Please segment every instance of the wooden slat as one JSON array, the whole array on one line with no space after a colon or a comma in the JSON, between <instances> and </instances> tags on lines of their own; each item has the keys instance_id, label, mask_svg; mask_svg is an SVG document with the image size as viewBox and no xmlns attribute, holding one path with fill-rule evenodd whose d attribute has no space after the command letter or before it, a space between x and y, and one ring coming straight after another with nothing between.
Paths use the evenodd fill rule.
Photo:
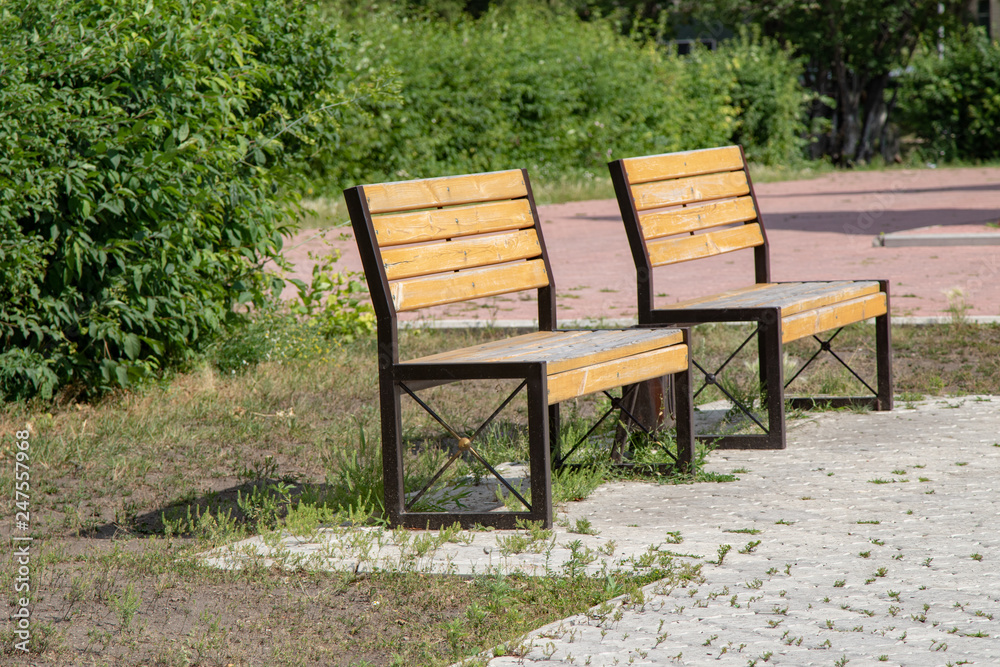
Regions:
<instances>
[{"instance_id":1,"label":"wooden slat","mask_svg":"<svg viewBox=\"0 0 1000 667\"><path fill-rule=\"evenodd\" d=\"M637 211L641 211L682 204L687 204L745 195L749 193L749 188L744 171L689 177L673 180L653 182L632 186L632 193Z\"/></svg>"},{"instance_id":2,"label":"wooden slat","mask_svg":"<svg viewBox=\"0 0 1000 667\"><path fill-rule=\"evenodd\" d=\"M528 289L543 287L548 284L548 280L543 259L468 270L446 275L407 279L390 283L391 296L398 312L410 311L426 307L491 296Z\"/></svg>"},{"instance_id":3,"label":"wooden slat","mask_svg":"<svg viewBox=\"0 0 1000 667\"><path fill-rule=\"evenodd\" d=\"M798 314L782 319L782 339L785 343L811 335L882 315L887 312L886 294L879 293L862 297L838 304Z\"/></svg>"},{"instance_id":4,"label":"wooden slat","mask_svg":"<svg viewBox=\"0 0 1000 667\"><path fill-rule=\"evenodd\" d=\"M509 201L496 202L460 207L387 215L372 218L378 245L382 247L452 238L470 235L529 228L535 224L527 198Z\"/></svg>"},{"instance_id":5,"label":"wooden slat","mask_svg":"<svg viewBox=\"0 0 1000 667\"><path fill-rule=\"evenodd\" d=\"M749 225L686 237L657 240L649 243L647 248L652 266L659 266L726 253L764 244L759 223L754 223Z\"/></svg>"},{"instance_id":6,"label":"wooden slat","mask_svg":"<svg viewBox=\"0 0 1000 667\"><path fill-rule=\"evenodd\" d=\"M701 307L708 303L708 307L714 307L715 302L732 297L737 297L762 290L765 290L775 284L773 283L758 283L748 286L693 299L683 301L670 304L666 307L670 309L680 308Z\"/></svg>"},{"instance_id":7,"label":"wooden slat","mask_svg":"<svg viewBox=\"0 0 1000 667\"><path fill-rule=\"evenodd\" d=\"M503 362L525 362L546 361L549 375L634 355L683 342L683 334L678 329L629 329L625 330L610 330L553 332L561 335L533 341L527 344L511 338L509 347L495 346L485 349L482 345L422 358L408 363L431 364L446 362L484 363Z\"/></svg>"},{"instance_id":8,"label":"wooden slat","mask_svg":"<svg viewBox=\"0 0 1000 667\"><path fill-rule=\"evenodd\" d=\"M879 283L871 281L818 281L806 282L768 284L765 289L747 290L737 294L718 295L679 304L672 304L669 308L748 308L775 307L782 308L782 316L789 316L803 311L817 308L875 293L880 290Z\"/></svg>"},{"instance_id":9,"label":"wooden slat","mask_svg":"<svg viewBox=\"0 0 1000 667\"><path fill-rule=\"evenodd\" d=\"M646 380L687 369L688 365L688 349L686 345L681 344L632 356L549 376L547 381L548 389L548 401L550 405L569 399L600 391Z\"/></svg>"},{"instance_id":10,"label":"wooden slat","mask_svg":"<svg viewBox=\"0 0 1000 667\"><path fill-rule=\"evenodd\" d=\"M367 201L370 213L375 214L518 198L526 196L527 190L522 173L519 169L507 171L380 184L364 186L363 190Z\"/></svg>"},{"instance_id":11,"label":"wooden slat","mask_svg":"<svg viewBox=\"0 0 1000 667\"><path fill-rule=\"evenodd\" d=\"M501 234L447 242L441 241L430 244L387 249L382 252L382 261L389 281L484 266L537 257L542 254L536 231L530 229Z\"/></svg>"},{"instance_id":12,"label":"wooden slat","mask_svg":"<svg viewBox=\"0 0 1000 667\"><path fill-rule=\"evenodd\" d=\"M629 181L632 185L669 178L674 178L742 169L743 162L739 148L735 146L724 147L627 159L623 161Z\"/></svg>"},{"instance_id":13,"label":"wooden slat","mask_svg":"<svg viewBox=\"0 0 1000 667\"><path fill-rule=\"evenodd\" d=\"M783 318L803 312L837 304L870 295L880 293L880 285L876 282L866 283L859 282L838 288L831 288L812 296L806 295L801 297L794 302L782 306L782 314Z\"/></svg>"},{"instance_id":14,"label":"wooden slat","mask_svg":"<svg viewBox=\"0 0 1000 667\"><path fill-rule=\"evenodd\" d=\"M756 220L757 216L752 197L744 196L737 199L718 202L706 205L649 213L639 216L643 236L648 240L676 234L701 230L731 224Z\"/></svg>"},{"instance_id":15,"label":"wooden slat","mask_svg":"<svg viewBox=\"0 0 1000 667\"><path fill-rule=\"evenodd\" d=\"M586 335L588 331L540 331L463 348L448 351L422 357L406 362L410 364L435 364L445 362L458 362L479 361L502 355L510 351L530 349L545 349L551 346L564 344L576 337Z\"/></svg>"}]
</instances>

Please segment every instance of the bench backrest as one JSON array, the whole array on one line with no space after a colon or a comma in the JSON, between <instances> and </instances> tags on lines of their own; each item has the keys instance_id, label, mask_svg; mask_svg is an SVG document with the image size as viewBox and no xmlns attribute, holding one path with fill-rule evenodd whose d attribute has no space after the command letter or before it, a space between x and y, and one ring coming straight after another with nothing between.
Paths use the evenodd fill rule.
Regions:
<instances>
[{"instance_id":1,"label":"bench backrest","mask_svg":"<svg viewBox=\"0 0 1000 667\"><path fill-rule=\"evenodd\" d=\"M618 160L609 165L626 225L637 230L651 267L692 260L748 248L766 248L766 239L741 146L728 146L709 149Z\"/></svg>"},{"instance_id":2,"label":"bench backrest","mask_svg":"<svg viewBox=\"0 0 1000 667\"><path fill-rule=\"evenodd\" d=\"M358 186L344 191L377 316L395 327L395 313L532 289L539 290L539 321L541 329L553 329L555 318L551 274L526 170L509 171Z\"/></svg>"}]
</instances>

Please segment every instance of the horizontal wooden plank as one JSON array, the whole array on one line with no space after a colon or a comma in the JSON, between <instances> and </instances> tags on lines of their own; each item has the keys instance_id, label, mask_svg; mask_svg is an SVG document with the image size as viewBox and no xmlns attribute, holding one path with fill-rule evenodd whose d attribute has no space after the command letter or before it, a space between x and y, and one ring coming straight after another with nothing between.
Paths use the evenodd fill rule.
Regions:
<instances>
[{"instance_id":1,"label":"horizontal wooden plank","mask_svg":"<svg viewBox=\"0 0 1000 667\"><path fill-rule=\"evenodd\" d=\"M807 294L799 297L794 302L782 305L782 316L787 317L806 311L842 303L880 292L880 285L876 282L855 282L838 288L831 286L824 290L820 290L811 295Z\"/></svg>"},{"instance_id":2,"label":"horizontal wooden plank","mask_svg":"<svg viewBox=\"0 0 1000 667\"><path fill-rule=\"evenodd\" d=\"M441 241L421 245L390 248L382 251L382 261L389 281L427 275L539 257L542 252L535 229L527 229L502 234L448 241Z\"/></svg>"},{"instance_id":3,"label":"horizontal wooden plank","mask_svg":"<svg viewBox=\"0 0 1000 667\"><path fill-rule=\"evenodd\" d=\"M783 317L877 292L881 289L877 281L814 281L803 282L776 283L757 285L758 289L745 290L739 293L722 294L671 305L670 308L781 308Z\"/></svg>"},{"instance_id":4,"label":"horizontal wooden plank","mask_svg":"<svg viewBox=\"0 0 1000 667\"><path fill-rule=\"evenodd\" d=\"M751 196L744 196L733 200L727 200L704 205L647 213L639 216L640 225L644 237L649 240L671 235L689 232L743 222L749 222L757 219L757 213Z\"/></svg>"},{"instance_id":5,"label":"horizontal wooden plank","mask_svg":"<svg viewBox=\"0 0 1000 667\"><path fill-rule=\"evenodd\" d=\"M550 375L630 356L681 343L684 339L679 329L654 329L603 330L552 332L560 335L552 335L526 342L517 338L509 339L509 345L476 346L429 356L407 363L422 364L439 364L445 362L484 363L507 362L547 362L547 370Z\"/></svg>"},{"instance_id":6,"label":"horizontal wooden plank","mask_svg":"<svg viewBox=\"0 0 1000 667\"><path fill-rule=\"evenodd\" d=\"M670 309L678 308L701 307L710 303L709 307L715 307L715 302L732 297L740 297L750 293L765 290L775 283L756 283L744 287L696 298L669 304Z\"/></svg>"},{"instance_id":7,"label":"horizontal wooden plank","mask_svg":"<svg viewBox=\"0 0 1000 667\"><path fill-rule=\"evenodd\" d=\"M841 303L801 313L782 319L782 341L788 342L857 322L883 315L887 312L886 294L880 292Z\"/></svg>"},{"instance_id":8,"label":"horizontal wooden plank","mask_svg":"<svg viewBox=\"0 0 1000 667\"><path fill-rule=\"evenodd\" d=\"M723 147L626 159L623 162L630 183L634 185L669 178L675 178L742 169L743 160L738 146Z\"/></svg>"},{"instance_id":9,"label":"horizontal wooden plank","mask_svg":"<svg viewBox=\"0 0 1000 667\"><path fill-rule=\"evenodd\" d=\"M459 207L378 216L372 219L378 245L384 247L420 242L448 239L463 236L528 228L534 226L534 219L527 198Z\"/></svg>"},{"instance_id":10,"label":"horizontal wooden plank","mask_svg":"<svg viewBox=\"0 0 1000 667\"><path fill-rule=\"evenodd\" d=\"M745 172L739 171L682 178L674 180L660 181L636 185L631 188L637 211L641 211L683 204L687 204L741 196L750 194Z\"/></svg>"},{"instance_id":11,"label":"horizontal wooden plank","mask_svg":"<svg viewBox=\"0 0 1000 667\"><path fill-rule=\"evenodd\" d=\"M370 213L375 214L520 198L527 195L527 189L521 170L508 171L397 182L363 186Z\"/></svg>"},{"instance_id":12,"label":"horizontal wooden plank","mask_svg":"<svg viewBox=\"0 0 1000 667\"><path fill-rule=\"evenodd\" d=\"M642 381L688 369L688 349L686 345L679 344L644 353L548 376L548 401L550 405L572 398L583 396L596 392Z\"/></svg>"},{"instance_id":13,"label":"horizontal wooden plank","mask_svg":"<svg viewBox=\"0 0 1000 667\"><path fill-rule=\"evenodd\" d=\"M588 331L540 331L472 346L421 357L405 362L411 364L438 364L448 362L462 362L477 361L503 355L514 350L535 349L545 349L552 346L564 344L573 338L585 335Z\"/></svg>"},{"instance_id":14,"label":"horizontal wooden plank","mask_svg":"<svg viewBox=\"0 0 1000 667\"><path fill-rule=\"evenodd\" d=\"M439 305L542 287L549 283L543 259L536 259L527 261L462 271L445 275L406 279L390 283L391 296L398 312L411 311L430 306Z\"/></svg>"},{"instance_id":15,"label":"horizontal wooden plank","mask_svg":"<svg viewBox=\"0 0 1000 667\"><path fill-rule=\"evenodd\" d=\"M759 223L754 223L730 229L725 229L693 236L655 240L646 244L652 266L659 266L721 254L764 244Z\"/></svg>"}]
</instances>

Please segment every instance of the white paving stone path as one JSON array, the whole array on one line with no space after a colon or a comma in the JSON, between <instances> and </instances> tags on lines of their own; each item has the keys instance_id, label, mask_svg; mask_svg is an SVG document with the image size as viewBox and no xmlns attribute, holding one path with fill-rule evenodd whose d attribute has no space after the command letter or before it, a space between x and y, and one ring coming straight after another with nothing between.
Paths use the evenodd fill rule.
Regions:
<instances>
[{"instance_id":1,"label":"white paving stone path","mask_svg":"<svg viewBox=\"0 0 1000 667\"><path fill-rule=\"evenodd\" d=\"M676 560L700 565L703 582L666 591L655 582L644 589L645 601L615 600L599 609L548 625L527 636L517 654L492 658L490 667L544 664L606 665L835 666L941 666L966 664L1000 666L1000 397L966 397L899 404L892 413L817 412L791 423L786 451L715 451L705 467L721 474L737 470L738 482L685 485L622 483L604 485L588 499L565 507L550 547L544 554L513 554L501 547L502 533L467 534L468 543L448 543L426 553L415 547L411 530L404 545L389 531L325 530L307 538L252 539L209 559L222 566L238 566L239 557L291 560L317 567L364 569L417 569L444 572L520 571L537 574L561 568L574 542L611 553L589 565L591 570L625 565L652 545L690 556ZM567 531L583 518L599 532L592 537ZM732 547L717 566L721 545ZM677 531L684 541L671 544Z\"/></svg>"},{"instance_id":2,"label":"white paving stone path","mask_svg":"<svg viewBox=\"0 0 1000 667\"><path fill-rule=\"evenodd\" d=\"M571 518L587 515L598 530L635 522L647 531L680 530L685 542L673 548L715 560L720 543L734 546L720 565L704 564L705 583L662 595L650 584L644 605L623 608L618 620L580 615L535 631L526 656L493 658L490 667L560 663L583 665L791 665L907 666L1000 665L1000 397L929 400L909 410L904 403L891 413L823 413L794 424L784 452L720 451L713 453L708 469L724 472L745 468L737 483L686 486L610 485L568 510ZM737 551L756 539L761 543L745 555ZM726 531L757 529L756 535Z\"/></svg>"}]
</instances>

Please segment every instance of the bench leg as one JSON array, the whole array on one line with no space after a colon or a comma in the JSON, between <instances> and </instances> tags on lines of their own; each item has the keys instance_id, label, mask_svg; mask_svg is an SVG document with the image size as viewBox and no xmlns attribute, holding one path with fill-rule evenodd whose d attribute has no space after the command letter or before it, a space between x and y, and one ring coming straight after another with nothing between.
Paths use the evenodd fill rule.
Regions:
<instances>
[{"instance_id":1,"label":"bench leg","mask_svg":"<svg viewBox=\"0 0 1000 667\"><path fill-rule=\"evenodd\" d=\"M694 474L696 472L694 462L696 441L694 433L694 420L691 373L690 368L672 376L675 434L678 456L678 465L682 473ZM687 329L684 336L687 337Z\"/></svg>"},{"instance_id":2,"label":"bench leg","mask_svg":"<svg viewBox=\"0 0 1000 667\"><path fill-rule=\"evenodd\" d=\"M401 402L401 392L399 386L389 374L383 372L380 377L380 407L382 440L381 444L383 465L384 498L385 508L391 525L400 524L403 513L405 493L404 489Z\"/></svg>"},{"instance_id":3,"label":"bench leg","mask_svg":"<svg viewBox=\"0 0 1000 667\"><path fill-rule=\"evenodd\" d=\"M889 300L889 286L888 281L880 281L881 289L886 293L886 314L876 318L876 351L877 373L877 397L875 409L879 411L892 411L893 405L892 349Z\"/></svg>"},{"instance_id":4,"label":"bench leg","mask_svg":"<svg viewBox=\"0 0 1000 667\"><path fill-rule=\"evenodd\" d=\"M759 361L762 395L766 397L768 417L768 426L767 449L782 449L786 448L785 426L783 360L783 351L780 312L773 317L761 322L761 331L758 338Z\"/></svg>"},{"instance_id":5,"label":"bench leg","mask_svg":"<svg viewBox=\"0 0 1000 667\"><path fill-rule=\"evenodd\" d=\"M558 439L550 443L551 428L550 417L554 415L556 423L556 438L558 438L558 406L547 406L547 378L544 370L540 370L529 375L527 386L530 478L531 498L531 513L529 520L542 523L545 529L551 528L553 519L551 484L551 470L550 445L558 447Z\"/></svg>"}]
</instances>

